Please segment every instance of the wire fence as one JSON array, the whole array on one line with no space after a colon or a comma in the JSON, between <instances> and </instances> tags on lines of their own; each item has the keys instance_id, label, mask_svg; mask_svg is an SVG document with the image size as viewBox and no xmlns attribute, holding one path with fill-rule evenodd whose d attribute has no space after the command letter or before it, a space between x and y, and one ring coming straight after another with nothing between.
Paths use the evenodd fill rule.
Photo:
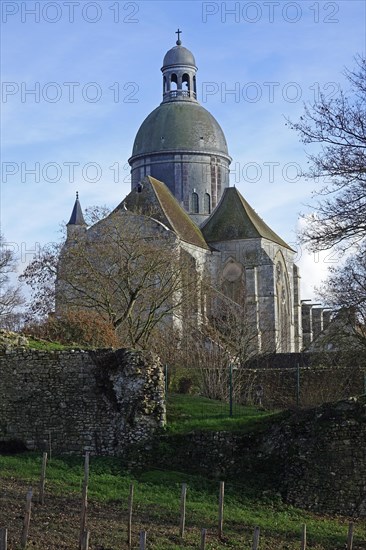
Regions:
<instances>
[{"instance_id":1,"label":"wire fence","mask_svg":"<svg viewBox=\"0 0 366 550\"><path fill-rule=\"evenodd\" d=\"M231 365L223 368L205 368L193 366L186 366L182 368L165 366L165 375L166 395L168 400L171 393L198 395L207 399L201 401L200 408L203 416L214 414L231 417L246 413L245 406L256 406L260 408L272 409L316 406L324 403L366 394L366 366L347 367L339 366L304 366L296 365L292 367L280 368L248 368ZM209 400L215 400L215 406L210 406Z\"/></svg>"},{"instance_id":2,"label":"wire fence","mask_svg":"<svg viewBox=\"0 0 366 550\"><path fill-rule=\"evenodd\" d=\"M90 457L87 451L84 458L83 479L80 475L81 494L77 497L79 508L79 529L75 528L77 522L73 516L73 511L59 511L64 522L67 517L72 527L56 527L56 517L59 510L54 493L47 487L45 498L46 470L52 470L52 464L48 464L47 453L43 453L42 465L38 492L29 487L26 493L24 513L18 517L23 519L23 525L19 522L15 523L11 520L12 514L7 515L11 528L0 526L0 550L23 549L37 545L41 532L43 544L46 542L48 548L55 548L55 542L60 540L60 534L80 550L88 550L95 547L105 548L104 544L99 546L100 541L109 539L112 529L118 533L120 548L145 550L149 548L160 547L162 540L178 542L181 548L193 546L202 550L225 547L227 543L225 536L227 528L243 549L259 550L262 535L260 526L254 523L254 517L246 513L247 500L239 501L237 489L245 489L245 485L209 480L202 487L202 480L199 481L199 488L208 504L204 520L199 517L198 524L192 511L196 498L193 493L197 490L193 476L181 473L187 478L180 488L176 481L166 481L170 487L170 515L166 510L166 501L160 500L158 495L154 497L154 507L161 508L158 520L146 510L147 502L151 502L151 483L143 483L130 480L128 498L124 494L119 496L118 523L109 522L103 533L97 523L103 521L100 509L98 511L99 519L94 513L92 518L88 508L88 491L90 480ZM347 546L347 550L356 550L365 528L352 521L342 523L339 528L339 537ZM298 541L300 550L306 550L308 537L313 540L314 521L310 522L309 529L305 523L301 524L300 520L291 527L294 542ZM63 471L65 477L62 484L57 487L64 492L57 499L67 499L70 507L70 497L67 481L67 468L64 464ZM233 510L232 499L234 498L242 520L232 518ZM228 492L228 507L224 506L226 498L226 488L237 490ZM267 540L266 528L263 528L263 543ZM19 513L19 507L13 504L13 509ZM281 536L281 525L278 529L278 540ZM161 514L164 510L167 517L165 521ZM319 525L326 520L318 518ZM48 532L43 532L46 523ZM154 546L158 538L161 542ZM171 472L161 470L162 474ZM263 524L262 518L257 519ZM189 482L191 477L193 486ZM111 514L110 507L107 513ZM55 526L50 521L51 517ZM325 526L325 531L330 529Z\"/></svg>"}]
</instances>

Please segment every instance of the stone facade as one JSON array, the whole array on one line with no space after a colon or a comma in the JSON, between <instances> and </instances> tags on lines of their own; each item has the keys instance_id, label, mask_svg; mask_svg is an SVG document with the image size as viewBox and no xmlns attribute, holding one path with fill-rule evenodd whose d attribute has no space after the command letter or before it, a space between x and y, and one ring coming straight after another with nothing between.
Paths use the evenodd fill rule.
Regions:
<instances>
[{"instance_id":1,"label":"stone facade","mask_svg":"<svg viewBox=\"0 0 366 550\"><path fill-rule=\"evenodd\" d=\"M236 264L242 273L242 279L245 290L248 319L256 326L257 349L262 352L299 352L302 348L301 321L301 304L299 298L299 282L298 271L293 262L294 253L287 248L263 238L244 239L209 242L220 254L215 256L215 266L212 271L216 286L222 288L228 278L225 272L229 264ZM232 286L235 281L228 280ZM229 279L233 278L230 272Z\"/></svg>"},{"instance_id":2,"label":"stone facade","mask_svg":"<svg viewBox=\"0 0 366 550\"><path fill-rule=\"evenodd\" d=\"M229 186L229 168L231 160L223 130L213 116L199 104L196 91L196 66L193 54L179 42L165 54L163 65L163 99L161 104L149 114L137 132L130 160L132 189L130 193L114 211L128 212L130 221L135 216L136 225L140 224L141 213L146 219L146 226L157 219L178 238L180 247L191 254L192 265L200 266L196 273L197 280L205 276L218 295L217 303L224 297L226 306L233 303L236 310L240 309L243 330L251 332L251 353L276 352L297 352L302 350L302 326L299 271L294 262L295 252L260 217L237 190ZM68 227L68 246L78 235L92 243L93 236L110 222L110 216L87 229L77 200ZM197 319L196 326L211 314L204 306ZM222 310L223 300L216 305L216 311ZM210 298L204 297L201 303L208 303Z\"/></svg>"},{"instance_id":3,"label":"stone facade","mask_svg":"<svg viewBox=\"0 0 366 550\"><path fill-rule=\"evenodd\" d=\"M148 442L159 428L165 424L164 379L160 363L155 356L127 350L45 352L27 349L3 351L0 355L0 441L19 440L30 450L48 450L50 443L53 453L81 453L86 450L99 455L124 455L131 446Z\"/></svg>"}]
</instances>

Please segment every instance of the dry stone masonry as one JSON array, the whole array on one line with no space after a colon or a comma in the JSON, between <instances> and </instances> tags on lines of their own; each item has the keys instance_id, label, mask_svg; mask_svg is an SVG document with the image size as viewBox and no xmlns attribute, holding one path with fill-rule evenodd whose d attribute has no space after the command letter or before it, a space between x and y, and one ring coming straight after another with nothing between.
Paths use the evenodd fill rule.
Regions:
<instances>
[{"instance_id":1,"label":"dry stone masonry","mask_svg":"<svg viewBox=\"0 0 366 550\"><path fill-rule=\"evenodd\" d=\"M48 450L50 443L53 453L81 453L86 450L96 454L124 456L131 447L146 443L165 422L165 403L163 373L158 359L153 355L128 350L68 351L48 352L17 348L0 352L0 442L21 441L29 450Z\"/></svg>"},{"instance_id":2,"label":"dry stone masonry","mask_svg":"<svg viewBox=\"0 0 366 550\"><path fill-rule=\"evenodd\" d=\"M272 422L248 433L212 432L198 431L182 435L162 436L152 459L152 466L196 472L222 479L232 480L237 484L253 486L260 493L280 494L284 501L314 511L366 517L366 395L323 405L312 409L284 412Z\"/></svg>"}]
</instances>

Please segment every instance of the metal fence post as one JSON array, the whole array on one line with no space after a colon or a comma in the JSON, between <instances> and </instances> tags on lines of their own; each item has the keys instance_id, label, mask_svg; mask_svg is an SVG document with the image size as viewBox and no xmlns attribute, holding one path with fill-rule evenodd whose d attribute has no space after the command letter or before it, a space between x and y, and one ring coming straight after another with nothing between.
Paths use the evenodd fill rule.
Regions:
<instances>
[{"instance_id":1,"label":"metal fence post","mask_svg":"<svg viewBox=\"0 0 366 550\"><path fill-rule=\"evenodd\" d=\"M168 364L165 364L165 399L167 399L168 389Z\"/></svg>"},{"instance_id":2,"label":"metal fence post","mask_svg":"<svg viewBox=\"0 0 366 550\"><path fill-rule=\"evenodd\" d=\"M300 399L300 368L299 363L297 363L296 380L296 406L299 407Z\"/></svg>"},{"instance_id":3,"label":"metal fence post","mask_svg":"<svg viewBox=\"0 0 366 550\"><path fill-rule=\"evenodd\" d=\"M230 364L229 369L229 408L230 406L229 412L229 416L232 417L233 417L233 368L232 364Z\"/></svg>"}]
</instances>

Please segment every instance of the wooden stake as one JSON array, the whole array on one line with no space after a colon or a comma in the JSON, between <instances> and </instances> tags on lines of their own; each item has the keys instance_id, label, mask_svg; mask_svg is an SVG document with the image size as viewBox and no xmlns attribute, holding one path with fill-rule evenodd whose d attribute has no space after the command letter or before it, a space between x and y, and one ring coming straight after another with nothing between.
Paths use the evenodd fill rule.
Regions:
<instances>
[{"instance_id":1,"label":"wooden stake","mask_svg":"<svg viewBox=\"0 0 366 550\"><path fill-rule=\"evenodd\" d=\"M304 524L302 528L301 545L300 549L302 550L306 550L307 544L307 531L306 524Z\"/></svg>"},{"instance_id":2,"label":"wooden stake","mask_svg":"<svg viewBox=\"0 0 366 550\"><path fill-rule=\"evenodd\" d=\"M202 529L201 532L201 545L200 550L205 550L206 548L206 541L207 531L206 529Z\"/></svg>"},{"instance_id":3,"label":"wooden stake","mask_svg":"<svg viewBox=\"0 0 366 550\"><path fill-rule=\"evenodd\" d=\"M89 550L89 542L90 534L89 530L85 530L82 536L81 545L81 550Z\"/></svg>"},{"instance_id":4,"label":"wooden stake","mask_svg":"<svg viewBox=\"0 0 366 550\"><path fill-rule=\"evenodd\" d=\"M140 550L146 550L146 540L147 536L146 531L141 531L140 534Z\"/></svg>"},{"instance_id":5,"label":"wooden stake","mask_svg":"<svg viewBox=\"0 0 366 550\"><path fill-rule=\"evenodd\" d=\"M0 528L0 550L7 550L7 529L3 528Z\"/></svg>"},{"instance_id":6,"label":"wooden stake","mask_svg":"<svg viewBox=\"0 0 366 550\"><path fill-rule=\"evenodd\" d=\"M89 452L85 452L84 472L84 476L82 496L82 506L81 513L80 528L79 545L79 549L83 548L82 547L82 541L84 534L86 530L87 508L88 480L89 482Z\"/></svg>"},{"instance_id":7,"label":"wooden stake","mask_svg":"<svg viewBox=\"0 0 366 550\"><path fill-rule=\"evenodd\" d=\"M133 503L134 487L133 483L130 483L130 489L128 503L128 517L127 538L127 543L129 548L131 548L132 544L132 519Z\"/></svg>"},{"instance_id":8,"label":"wooden stake","mask_svg":"<svg viewBox=\"0 0 366 550\"><path fill-rule=\"evenodd\" d=\"M44 506L44 496L45 486L46 474L47 456L47 452L43 453L42 463L41 476L40 480L39 493L39 503Z\"/></svg>"},{"instance_id":9,"label":"wooden stake","mask_svg":"<svg viewBox=\"0 0 366 550\"><path fill-rule=\"evenodd\" d=\"M354 530L354 526L353 522L350 522L349 524L348 533L347 546L347 550L352 550L353 548L353 540Z\"/></svg>"},{"instance_id":10,"label":"wooden stake","mask_svg":"<svg viewBox=\"0 0 366 550\"><path fill-rule=\"evenodd\" d=\"M183 483L182 486L181 496L180 511L180 538L184 538L185 525L186 507L186 494L187 488L185 483Z\"/></svg>"},{"instance_id":11,"label":"wooden stake","mask_svg":"<svg viewBox=\"0 0 366 550\"><path fill-rule=\"evenodd\" d=\"M31 516L31 505L33 493L32 492L32 488L30 488L26 496L26 506L24 520L22 533L21 538L21 547L22 549L26 548L30 522Z\"/></svg>"},{"instance_id":12,"label":"wooden stake","mask_svg":"<svg viewBox=\"0 0 366 550\"><path fill-rule=\"evenodd\" d=\"M219 538L222 538L223 534L223 530L224 510L224 482L222 481L220 482L219 503L218 526L218 534Z\"/></svg>"},{"instance_id":13,"label":"wooden stake","mask_svg":"<svg viewBox=\"0 0 366 550\"><path fill-rule=\"evenodd\" d=\"M260 528L257 526L254 531L253 542L252 550L258 550L259 546L260 532Z\"/></svg>"},{"instance_id":14,"label":"wooden stake","mask_svg":"<svg viewBox=\"0 0 366 550\"><path fill-rule=\"evenodd\" d=\"M51 462L52 452L52 441L51 430L49 430L49 459Z\"/></svg>"}]
</instances>

